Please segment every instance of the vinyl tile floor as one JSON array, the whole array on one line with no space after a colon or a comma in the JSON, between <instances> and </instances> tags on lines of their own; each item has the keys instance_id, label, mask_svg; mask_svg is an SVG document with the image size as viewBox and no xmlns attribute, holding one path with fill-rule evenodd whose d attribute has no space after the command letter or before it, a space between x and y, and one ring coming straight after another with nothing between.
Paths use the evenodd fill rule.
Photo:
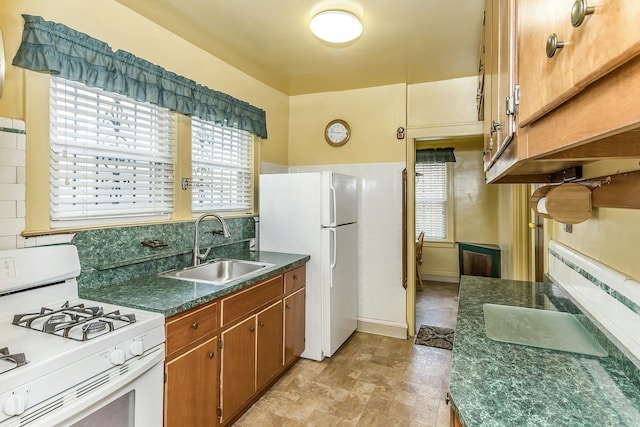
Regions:
<instances>
[{"instance_id":1,"label":"vinyl tile floor","mask_svg":"<svg viewBox=\"0 0 640 427\"><path fill-rule=\"evenodd\" d=\"M449 409L445 402L451 363L451 351L414 344L412 339L404 340L357 332L332 357L320 362L301 359L258 401L233 425L239 427L300 426L414 426L445 427L449 426ZM416 322L418 327L422 324L429 324L433 326L454 327L457 312L458 284L424 281L423 290L416 293Z\"/></svg>"}]
</instances>

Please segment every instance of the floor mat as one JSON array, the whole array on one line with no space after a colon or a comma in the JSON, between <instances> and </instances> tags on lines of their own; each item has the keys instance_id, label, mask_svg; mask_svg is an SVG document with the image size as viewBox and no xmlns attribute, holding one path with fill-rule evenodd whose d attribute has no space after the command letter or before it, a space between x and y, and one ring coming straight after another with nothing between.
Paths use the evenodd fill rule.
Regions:
<instances>
[{"instance_id":1,"label":"floor mat","mask_svg":"<svg viewBox=\"0 0 640 427\"><path fill-rule=\"evenodd\" d=\"M428 346L450 350L452 351L455 331L454 329L425 325L421 325L415 340L415 344Z\"/></svg>"}]
</instances>

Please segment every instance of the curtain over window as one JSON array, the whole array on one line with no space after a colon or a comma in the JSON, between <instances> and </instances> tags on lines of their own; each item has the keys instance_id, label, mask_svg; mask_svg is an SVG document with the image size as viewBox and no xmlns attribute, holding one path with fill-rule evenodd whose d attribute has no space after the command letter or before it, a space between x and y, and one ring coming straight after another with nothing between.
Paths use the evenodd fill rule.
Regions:
<instances>
[{"instance_id":1,"label":"curtain over window","mask_svg":"<svg viewBox=\"0 0 640 427\"><path fill-rule=\"evenodd\" d=\"M38 16L24 15L25 24L21 44L12 64L33 71L44 71L68 80L84 83L85 85L124 95L137 101L146 102L187 115L195 115L211 122L247 131L262 138L267 138L266 114L263 110L223 93L213 90L122 50L114 52L108 44L58 23L47 21Z\"/></svg>"},{"instance_id":2,"label":"curtain over window","mask_svg":"<svg viewBox=\"0 0 640 427\"><path fill-rule=\"evenodd\" d=\"M454 148L449 147L447 148L436 148L417 150L416 153L416 163L425 163L429 164L436 163L445 163L456 162L454 154Z\"/></svg>"}]
</instances>

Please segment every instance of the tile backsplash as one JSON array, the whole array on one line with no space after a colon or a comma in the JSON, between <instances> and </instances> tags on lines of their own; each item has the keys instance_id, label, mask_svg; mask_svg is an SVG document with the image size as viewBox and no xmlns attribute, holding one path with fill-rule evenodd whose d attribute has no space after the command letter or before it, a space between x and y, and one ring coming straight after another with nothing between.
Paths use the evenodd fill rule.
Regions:
<instances>
[{"instance_id":1,"label":"tile backsplash","mask_svg":"<svg viewBox=\"0 0 640 427\"><path fill-rule=\"evenodd\" d=\"M555 241L549 241L549 276L572 296L578 304L610 333L629 351L637 358L640 358L640 299L640 283L606 266Z\"/></svg>"},{"instance_id":2,"label":"tile backsplash","mask_svg":"<svg viewBox=\"0 0 640 427\"><path fill-rule=\"evenodd\" d=\"M20 235L25 225L25 190L26 138L25 123L20 120L0 117L0 250L9 250L24 247L26 241Z\"/></svg>"}]
</instances>

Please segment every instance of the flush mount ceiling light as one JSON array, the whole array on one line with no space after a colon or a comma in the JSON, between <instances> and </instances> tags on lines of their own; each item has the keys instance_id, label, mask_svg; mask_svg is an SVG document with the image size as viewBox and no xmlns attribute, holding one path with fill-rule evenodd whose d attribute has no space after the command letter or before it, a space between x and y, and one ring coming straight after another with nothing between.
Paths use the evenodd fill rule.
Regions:
<instances>
[{"instance_id":1,"label":"flush mount ceiling light","mask_svg":"<svg viewBox=\"0 0 640 427\"><path fill-rule=\"evenodd\" d=\"M357 38L361 35L363 28L362 24L358 18L352 14L347 12L335 10L331 10L318 13L310 20L310 29L313 34L320 39L332 43L345 43L353 40Z\"/></svg>"}]
</instances>

